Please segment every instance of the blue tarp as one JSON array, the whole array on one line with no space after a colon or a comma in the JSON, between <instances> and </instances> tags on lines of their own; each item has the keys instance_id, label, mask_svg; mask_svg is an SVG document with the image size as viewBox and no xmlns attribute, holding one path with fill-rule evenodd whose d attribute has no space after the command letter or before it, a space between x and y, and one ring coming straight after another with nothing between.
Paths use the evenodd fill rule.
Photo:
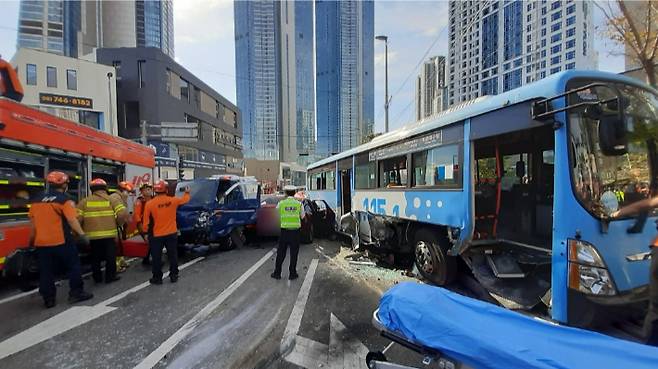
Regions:
<instances>
[{"instance_id":1,"label":"blue tarp","mask_svg":"<svg viewBox=\"0 0 658 369\"><path fill-rule=\"evenodd\" d=\"M497 368L501 369L524 368L556 368L629 369L658 368L658 348L618 339L591 331L558 325L530 317L487 303L460 295L441 288L410 282L406 282L393 287L382 296L377 316L379 321L389 330L405 337L415 343L441 351L444 355L475 368Z\"/></svg>"}]
</instances>

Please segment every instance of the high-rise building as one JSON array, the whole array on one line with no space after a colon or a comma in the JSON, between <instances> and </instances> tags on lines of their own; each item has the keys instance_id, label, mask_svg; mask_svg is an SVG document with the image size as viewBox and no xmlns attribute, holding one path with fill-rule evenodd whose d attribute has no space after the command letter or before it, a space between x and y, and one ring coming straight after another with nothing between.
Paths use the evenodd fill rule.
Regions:
<instances>
[{"instance_id":1,"label":"high-rise building","mask_svg":"<svg viewBox=\"0 0 658 369\"><path fill-rule=\"evenodd\" d=\"M112 48L121 47L153 47L158 48L171 57L174 58L173 0L146 1L141 0L133 1L107 1L99 2L88 8L95 8L97 19L101 20L101 27L98 27L97 40L98 47Z\"/></svg>"},{"instance_id":2,"label":"high-rise building","mask_svg":"<svg viewBox=\"0 0 658 369\"><path fill-rule=\"evenodd\" d=\"M30 48L75 57L79 57L91 53L94 48L107 47L157 47L169 56L174 57L173 10L172 0L149 1L107 1L73 0L69 1L59 0L39 1L21 0L19 17L18 48Z\"/></svg>"},{"instance_id":3,"label":"high-rise building","mask_svg":"<svg viewBox=\"0 0 658 369\"><path fill-rule=\"evenodd\" d=\"M316 34L316 69L317 131L317 154L323 156L343 151L361 144L364 138L373 133L374 119L374 5L372 1L360 1L350 0L337 2L333 1L317 0L315 4Z\"/></svg>"},{"instance_id":4,"label":"high-rise building","mask_svg":"<svg viewBox=\"0 0 658 369\"><path fill-rule=\"evenodd\" d=\"M20 4L18 27L17 47L34 49L74 57L78 57L78 35L81 23L81 2L57 0L45 1L31 1L23 0Z\"/></svg>"},{"instance_id":5,"label":"high-rise building","mask_svg":"<svg viewBox=\"0 0 658 369\"><path fill-rule=\"evenodd\" d=\"M313 55L313 3L304 1L236 1L234 6L235 12L235 32L237 91L237 104L242 114L245 157L263 160L278 160L282 162L304 162L313 156L315 140L315 115Z\"/></svg>"},{"instance_id":6,"label":"high-rise building","mask_svg":"<svg viewBox=\"0 0 658 369\"><path fill-rule=\"evenodd\" d=\"M420 120L437 114L446 108L446 104L445 100L446 96L445 71L445 56L433 56L422 65L420 73L416 80L416 92L415 96L416 114L416 120Z\"/></svg>"},{"instance_id":7,"label":"high-rise building","mask_svg":"<svg viewBox=\"0 0 658 369\"><path fill-rule=\"evenodd\" d=\"M490 1L451 1L449 7L449 90L448 104L452 105L484 95L494 95L567 69L592 69L597 67L597 56L593 48L592 1L559 0L555 1L522 1L494 0Z\"/></svg>"}]
</instances>

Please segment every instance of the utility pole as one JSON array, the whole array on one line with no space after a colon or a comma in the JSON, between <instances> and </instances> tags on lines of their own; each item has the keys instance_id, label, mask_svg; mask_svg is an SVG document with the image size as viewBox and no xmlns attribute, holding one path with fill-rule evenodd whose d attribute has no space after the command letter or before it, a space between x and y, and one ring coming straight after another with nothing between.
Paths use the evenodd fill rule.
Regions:
<instances>
[{"instance_id":1,"label":"utility pole","mask_svg":"<svg viewBox=\"0 0 658 369\"><path fill-rule=\"evenodd\" d=\"M146 120L142 120L140 121L141 137L141 142L143 145L147 145L147 124Z\"/></svg>"},{"instance_id":2,"label":"utility pole","mask_svg":"<svg viewBox=\"0 0 658 369\"><path fill-rule=\"evenodd\" d=\"M375 36L376 40L384 41L385 45L385 106L384 104L385 112L385 133L389 132L389 105L388 82L388 37L384 35Z\"/></svg>"}]
</instances>

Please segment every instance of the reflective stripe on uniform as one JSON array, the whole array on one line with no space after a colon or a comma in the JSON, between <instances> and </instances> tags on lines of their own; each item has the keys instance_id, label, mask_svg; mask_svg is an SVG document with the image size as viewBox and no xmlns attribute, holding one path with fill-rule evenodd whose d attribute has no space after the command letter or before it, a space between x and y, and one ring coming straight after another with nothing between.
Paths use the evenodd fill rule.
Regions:
<instances>
[{"instance_id":1,"label":"reflective stripe on uniform","mask_svg":"<svg viewBox=\"0 0 658 369\"><path fill-rule=\"evenodd\" d=\"M97 208L106 207L110 207L110 202L108 201L87 201L86 203L86 207L91 208Z\"/></svg>"},{"instance_id":2,"label":"reflective stripe on uniform","mask_svg":"<svg viewBox=\"0 0 658 369\"><path fill-rule=\"evenodd\" d=\"M118 205L114 207L114 211L113 215L118 215L118 213L125 209L125 206L122 204L118 204Z\"/></svg>"},{"instance_id":3,"label":"reflective stripe on uniform","mask_svg":"<svg viewBox=\"0 0 658 369\"><path fill-rule=\"evenodd\" d=\"M5 257L0 257L0 264L4 264L6 259Z\"/></svg>"},{"instance_id":4,"label":"reflective stripe on uniform","mask_svg":"<svg viewBox=\"0 0 658 369\"><path fill-rule=\"evenodd\" d=\"M90 211L84 212L84 218L103 217L108 217L106 216L114 217L115 213L111 210L103 210L99 211Z\"/></svg>"},{"instance_id":5,"label":"reflective stripe on uniform","mask_svg":"<svg viewBox=\"0 0 658 369\"><path fill-rule=\"evenodd\" d=\"M114 230L104 231L96 231L86 232L86 235L91 238L102 237L106 237L117 236L118 234L117 230L115 228Z\"/></svg>"}]
</instances>

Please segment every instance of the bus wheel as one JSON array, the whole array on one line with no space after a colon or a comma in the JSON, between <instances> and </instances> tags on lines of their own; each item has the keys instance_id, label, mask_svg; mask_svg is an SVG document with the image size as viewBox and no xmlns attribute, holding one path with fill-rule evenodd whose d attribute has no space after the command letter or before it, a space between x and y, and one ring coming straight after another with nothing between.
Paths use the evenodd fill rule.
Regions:
<instances>
[{"instance_id":1,"label":"bus wheel","mask_svg":"<svg viewBox=\"0 0 658 369\"><path fill-rule=\"evenodd\" d=\"M447 252L449 247L447 240L443 240L428 230L423 229L417 232L415 239L415 264L421 275L426 279L432 283L441 286L449 284L455 279L457 272L457 265L455 257L449 256Z\"/></svg>"}]
</instances>

